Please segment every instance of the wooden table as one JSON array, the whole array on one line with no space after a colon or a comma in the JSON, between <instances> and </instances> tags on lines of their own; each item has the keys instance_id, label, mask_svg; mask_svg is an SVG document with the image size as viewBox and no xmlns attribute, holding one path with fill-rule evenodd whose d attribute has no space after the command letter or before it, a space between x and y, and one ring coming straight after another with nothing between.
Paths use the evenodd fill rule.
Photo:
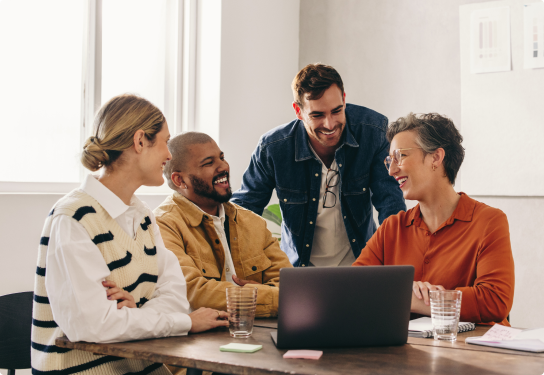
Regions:
<instances>
[{"instance_id":1,"label":"wooden table","mask_svg":"<svg viewBox=\"0 0 544 375\"><path fill-rule=\"evenodd\" d=\"M274 319L257 320L252 337L248 339L234 339L229 336L228 329L223 328L203 333L186 336L110 344L97 344L81 342L72 343L66 338L57 339L56 344L61 347L78 349L95 353L129 358L144 359L178 366L225 373L246 375L275 374L458 374L466 375L479 374L531 374L540 375L544 373L544 353L532 353L465 344L465 337L482 335L490 327L478 326L476 330L459 334L456 342L452 343L438 342L432 339L408 338L408 344L402 346L355 348L323 349L324 354L320 360L282 359L285 350L276 349L270 335L277 325ZM218 347L231 342L261 344L264 349L252 354L220 352Z\"/></svg>"}]
</instances>

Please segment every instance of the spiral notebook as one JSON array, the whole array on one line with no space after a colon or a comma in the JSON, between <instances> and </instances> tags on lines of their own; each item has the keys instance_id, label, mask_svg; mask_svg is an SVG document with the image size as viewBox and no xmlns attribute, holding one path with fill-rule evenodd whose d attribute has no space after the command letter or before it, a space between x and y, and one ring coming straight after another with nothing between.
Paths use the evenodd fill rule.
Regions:
<instances>
[{"instance_id":1,"label":"spiral notebook","mask_svg":"<svg viewBox=\"0 0 544 375\"><path fill-rule=\"evenodd\" d=\"M430 317L421 317L423 318L414 319L409 322L409 328L408 337L429 338L433 337L432 321ZM459 322L458 329L458 333L474 330L476 326L474 323L464 322Z\"/></svg>"}]
</instances>

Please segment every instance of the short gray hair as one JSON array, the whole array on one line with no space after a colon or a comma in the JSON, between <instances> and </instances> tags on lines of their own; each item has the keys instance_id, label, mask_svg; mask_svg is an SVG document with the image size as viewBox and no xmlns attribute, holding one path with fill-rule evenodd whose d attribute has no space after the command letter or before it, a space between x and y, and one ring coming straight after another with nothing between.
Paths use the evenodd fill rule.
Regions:
<instances>
[{"instance_id":1,"label":"short gray hair","mask_svg":"<svg viewBox=\"0 0 544 375\"><path fill-rule=\"evenodd\" d=\"M172 156L171 160L167 161L163 173L169 187L175 191L178 187L171 181L171 176L173 172L183 172L190 157L188 150L190 145L208 143L213 141L213 138L204 133L193 131L184 132L172 138L168 143L168 148Z\"/></svg>"},{"instance_id":2,"label":"short gray hair","mask_svg":"<svg viewBox=\"0 0 544 375\"><path fill-rule=\"evenodd\" d=\"M463 138L458 130L450 119L437 113L419 114L410 113L406 116L400 118L389 125L386 135L388 141L391 142L395 135L401 132L408 131L414 131L416 134L416 142L423 150L427 154L432 153L439 148L443 148L445 152L444 164L446 175L453 186L455 181L457 174L464 159L465 151L461 144L463 140Z\"/></svg>"}]
</instances>

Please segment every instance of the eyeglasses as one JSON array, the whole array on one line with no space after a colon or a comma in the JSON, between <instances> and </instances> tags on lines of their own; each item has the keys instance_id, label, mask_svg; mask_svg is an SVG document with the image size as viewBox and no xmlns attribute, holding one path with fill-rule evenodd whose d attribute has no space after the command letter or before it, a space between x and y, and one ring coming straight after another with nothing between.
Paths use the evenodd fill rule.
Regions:
<instances>
[{"instance_id":1,"label":"eyeglasses","mask_svg":"<svg viewBox=\"0 0 544 375\"><path fill-rule=\"evenodd\" d=\"M399 166L403 165L402 164L403 156L402 157L401 151L415 149L423 149L420 147L417 147L413 148L407 148L397 149L393 150L392 157L391 156L387 156L384 161L385 166L388 171L390 170L390 167L393 162Z\"/></svg>"},{"instance_id":2,"label":"eyeglasses","mask_svg":"<svg viewBox=\"0 0 544 375\"><path fill-rule=\"evenodd\" d=\"M326 177L326 189L323 198L323 208L331 208L335 206L337 198L335 194L331 191L328 189L338 185L339 180L338 176L339 172L338 170L328 169ZM326 204L327 199L330 194L329 203L330 203L332 199L333 201L332 205L328 206ZM329 174L331 174L330 178Z\"/></svg>"}]
</instances>

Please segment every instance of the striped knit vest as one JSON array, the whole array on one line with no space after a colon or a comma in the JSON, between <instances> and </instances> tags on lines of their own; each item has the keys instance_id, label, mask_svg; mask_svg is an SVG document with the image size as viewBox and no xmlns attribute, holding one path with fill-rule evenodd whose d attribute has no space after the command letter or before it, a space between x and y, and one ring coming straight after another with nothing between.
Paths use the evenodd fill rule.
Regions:
<instances>
[{"instance_id":1,"label":"striped knit vest","mask_svg":"<svg viewBox=\"0 0 544 375\"><path fill-rule=\"evenodd\" d=\"M59 215L67 215L81 223L102 254L111 273L107 278L131 294L139 307L151 298L154 292L158 276L155 241L150 219L146 216L138 229L136 239L131 238L103 208L96 200L78 188L57 202L46 220L40 241L37 270L35 279L31 352L32 374L42 374L59 375L80 373L85 374L124 374L128 373L149 374L171 374L162 364L142 360L126 359L110 356L101 356L88 352L57 347L54 340L65 335L54 320L45 284L45 277L47 268L46 259L52 220Z\"/></svg>"}]
</instances>

